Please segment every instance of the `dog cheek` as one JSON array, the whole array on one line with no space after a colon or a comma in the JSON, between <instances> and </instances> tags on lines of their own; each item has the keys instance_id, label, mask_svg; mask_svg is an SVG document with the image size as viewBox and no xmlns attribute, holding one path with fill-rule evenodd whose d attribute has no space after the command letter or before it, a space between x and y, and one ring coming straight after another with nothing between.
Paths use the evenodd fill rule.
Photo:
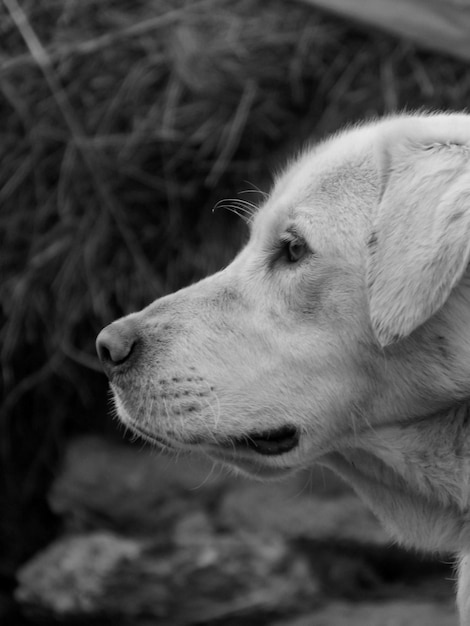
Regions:
<instances>
[{"instance_id":1,"label":"dog cheek","mask_svg":"<svg viewBox=\"0 0 470 626\"><path fill-rule=\"evenodd\" d=\"M328 282L326 278L321 276L312 276L310 272L306 272L294 281L290 281L285 287L283 296L283 301L285 304L287 316L293 315L301 320L309 320L322 311L323 295L328 286Z\"/></svg>"}]
</instances>

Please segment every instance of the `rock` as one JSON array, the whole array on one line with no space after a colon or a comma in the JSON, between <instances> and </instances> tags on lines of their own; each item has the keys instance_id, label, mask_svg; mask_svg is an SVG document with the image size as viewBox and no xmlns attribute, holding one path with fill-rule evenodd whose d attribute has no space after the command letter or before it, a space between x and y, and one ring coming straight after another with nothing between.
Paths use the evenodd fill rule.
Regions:
<instances>
[{"instance_id":1,"label":"rock","mask_svg":"<svg viewBox=\"0 0 470 626\"><path fill-rule=\"evenodd\" d=\"M19 571L18 576L19 587L16 592L16 599L23 605L43 611L48 611L60 617L68 615L87 614L94 614L106 587L108 579L113 575L115 571L130 561L136 561L143 551L140 543L104 532L99 532L88 535L62 538L40 553Z\"/></svg>"},{"instance_id":2,"label":"rock","mask_svg":"<svg viewBox=\"0 0 470 626\"><path fill-rule=\"evenodd\" d=\"M292 535L300 532L323 537L337 533L355 539L358 533L368 533L372 542L382 541L385 535L373 517L345 484L326 470L320 469L297 475L281 483L257 483L232 475L203 458L196 456L174 458L160 454L149 448L116 444L102 438L89 436L76 439L69 444L60 475L53 484L49 497L50 508L64 519L67 530L76 532L105 528L120 533L154 534L167 527L181 515L192 509L208 506L214 508L222 524L274 531ZM219 515L220 502L224 503Z\"/></svg>"},{"instance_id":3,"label":"rock","mask_svg":"<svg viewBox=\"0 0 470 626\"><path fill-rule=\"evenodd\" d=\"M230 618L276 614L312 606L318 587L305 560L290 552L286 543L272 536L266 539L246 534L217 534L212 531L210 520L197 515L174 529L174 542L164 545L153 545L103 532L62 538L38 555L19 572L16 598L28 611L59 619L112 617L131 619L145 618L165 619L165 624L207 624ZM189 533L190 528L197 528L203 532Z\"/></svg>"},{"instance_id":4,"label":"rock","mask_svg":"<svg viewBox=\"0 0 470 626\"><path fill-rule=\"evenodd\" d=\"M104 528L126 533L156 533L193 505L216 497L222 485L234 480L219 471L214 472L212 463L196 458L180 458L176 461L149 448L116 444L97 437L81 437L70 443L66 453L61 473L52 488L49 498L51 509L63 518L68 529L77 532L100 528Z\"/></svg>"},{"instance_id":5,"label":"rock","mask_svg":"<svg viewBox=\"0 0 470 626\"><path fill-rule=\"evenodd\" d=\"M448 602L438 604L434 602L415 602L396 600L379 603L355 603L333 602L321 610L312 612L301 617L272 622L272 626L420 626L457 626L458 621L454 605Z\"/></svg>"},{"instance_id":6,"label":"rock","mask_svg":"<svg viewBox=\"0 0 470 626\"><path fill-rule=\"evenodd\" d=\"M292 538L301 536L322 541L329 540L355 542L366 544L389 546L390 538L375 517L351 491L344 491L334 496L309 493L299 494L297 487L291 484L260 484L241 485L227 492L220 507L219 520L228 528L242 527L252 530L261 529L265 532L273 531Z\"/></svg>"}]
</instances>

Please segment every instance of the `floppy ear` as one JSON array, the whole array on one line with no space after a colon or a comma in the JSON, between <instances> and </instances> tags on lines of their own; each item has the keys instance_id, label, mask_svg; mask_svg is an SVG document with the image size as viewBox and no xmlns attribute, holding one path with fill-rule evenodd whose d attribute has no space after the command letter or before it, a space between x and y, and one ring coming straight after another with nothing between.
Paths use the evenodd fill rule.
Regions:
<instances>
[{"instance_id":1,"label":"floppy ear","mask_svg":"<svg viewBox=\"0 0 470 626\"><path fill-rule=\"evenodd\" d=\"M369 250L367 274L370 311L372 326L378 341L385 346L408 335L437 311L444 303L466 269L470 255L470 116L409 118L390 126L382 137L379 147L379 156L382 190L377 210L372 220L373 228L368 244Z\"/></svg>"}]
</instances>

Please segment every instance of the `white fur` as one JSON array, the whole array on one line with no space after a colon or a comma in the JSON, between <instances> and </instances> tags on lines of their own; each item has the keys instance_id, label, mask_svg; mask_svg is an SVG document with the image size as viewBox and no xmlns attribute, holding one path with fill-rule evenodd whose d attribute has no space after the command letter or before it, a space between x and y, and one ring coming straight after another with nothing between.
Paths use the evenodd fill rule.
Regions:
<instances>
[{"instance_id":1,"label":"white fur","mask_svg":"<svg viewBox=\"0 0 470 626\"><path fill-rule=\"evenodd\" d=\"M315 147L305 150L277 180L268 200L253 217L249 242L229 267L215 275L154 303L144 310L117 322L124 329L131 319L138 342L131 370L116 371L112 381L121 420L176 450L196 448L251 475L273 478L317 462L329 465L349 480L401 542L433 550L450 550L465 555L470 552L470 289L466 272L470 254L470 118L465 115L397 116L348 130ZM300 433L299 446L284 454L269 457L228 445L238 437L286 425L295 425ZM470 626L470 567L466 556L462 558L458 596L462 625ZM293 238L307 243L310 252L296 264L287 263L282 242Z\"/></svg>"}]
</instances>

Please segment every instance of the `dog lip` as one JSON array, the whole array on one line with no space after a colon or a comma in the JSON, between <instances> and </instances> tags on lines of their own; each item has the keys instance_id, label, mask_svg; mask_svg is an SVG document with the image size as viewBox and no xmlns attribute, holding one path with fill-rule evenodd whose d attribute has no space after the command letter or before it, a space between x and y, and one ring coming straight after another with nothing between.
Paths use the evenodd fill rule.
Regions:
<instances>
[{"instance_id":1,"label":"dog lip","mask_svg":"<svg viewBox=\"0 0 470 626\"><path fill-rule=\"evenodd\" d=\"M181 440L177 439L175 435L165 436L158 435L132 422L133 423L126 422L126 426L136 434L144 439L148 441L168 448L172 450L180 450L190 448L204 443L206 441L198 438L194 438L189 441Z\"/></svg>"},{"instance_id":2,"label":"dog lip","mask_svg":"<svg viewBox=\"0 0 470 626\"><path fill-rule=\"evenodd\" d=\"M171 441L157 435L148 431L133 423L127 425L132 431L144 439L151 442L171 449L175 449L175 448Z\"/></svg>"},{"instance_id":3,"label":"dog lip","mask_svg":"<svg viewBox=\"0 0 470 626\"><path fill-rule=\"evenodd\" d=\"M293 426L288 425L262 432L257 432L230 439L227 445L235 446L242 449L249 449L259 454L267 456L272 456L284 454L294 449L299 444L299 431Z\"/></svg>"}]
</instances>

